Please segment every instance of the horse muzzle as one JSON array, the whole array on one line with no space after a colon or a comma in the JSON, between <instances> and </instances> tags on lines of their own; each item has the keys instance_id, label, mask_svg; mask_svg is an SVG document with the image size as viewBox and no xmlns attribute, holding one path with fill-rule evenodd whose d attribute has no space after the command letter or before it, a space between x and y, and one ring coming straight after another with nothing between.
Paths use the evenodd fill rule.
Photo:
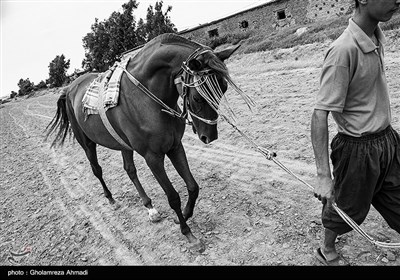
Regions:
<instances>
[{"instance_id":1,"label":"horse muzzle","mask_svg":"<svg viewBox=\"0 0 400 280\"><path fill-rule=\"evenodd\" d=\"M196 129L193 125L193 130L197 133L199 138L203 143L208 144L218 139L218 135L217 126L215 125L207 125L201 124L199 125L201 126Z\"/></svg>"},{"instance_id":2,"label":"horse muzzle","mask_svg":"<svg viewBox=\"0 0 400 280\"><path fill-rule=\"evenodd\" d=\"M207 144L209 144L215 140L219 139L218 138L218 135L217 135L214 137L210 138L209 136L205 135L199 135L200 140L204 143Z\"/></svg>"}]
</instances>

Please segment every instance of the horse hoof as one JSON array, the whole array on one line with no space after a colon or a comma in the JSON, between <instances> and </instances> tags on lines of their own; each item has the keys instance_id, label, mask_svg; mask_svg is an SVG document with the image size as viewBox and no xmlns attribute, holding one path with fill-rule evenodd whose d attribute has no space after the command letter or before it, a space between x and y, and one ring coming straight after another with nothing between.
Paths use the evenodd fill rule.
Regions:
<instances>
[{"instance_id":1,"label":"horse hoof","mask_svg":"<svg viewBox=\"0 0 400 280\"><path fill-rule=\"evenodd\" d=\"M197 242L193 243L190 244L188 249L189 249L190 252L195 253L203 253L205 250L206 249L204 244L199 239Z\"/></svg>"},{"instance_id":2,"label":"horse hoof","mask_svg":"<svg viewBox=\"0 0 400 280\"><path fill-rule=\"evenodd\" d=\"M121 205L114 200L114 201L110 203L112 208L114 209L112 210L117 210L122 207L121 206Z\"/></svg>"},{"instance_id":3,"label":"horse hoof","mask_svg":"<svg viewBox=\"0 0 400 280\"><path fill-rule=\"evenodd\" d=\"M180 224L180 222L178 218L176 217L174 217L173 220L175 224ZM185 217L185 221L186 221L189 219L184 216Z\"/></svg>"},{"instance_id":4,"label":"horse hoof","mask_svg":"<svg viewBox=\"0 0 400 280\"><path fill-rule=\"evenodd\" d=\"M162 217L157 210L153 208L149 210L149 219L152 223L156 223L162 220Z\"/></svg>"}]
</instances>

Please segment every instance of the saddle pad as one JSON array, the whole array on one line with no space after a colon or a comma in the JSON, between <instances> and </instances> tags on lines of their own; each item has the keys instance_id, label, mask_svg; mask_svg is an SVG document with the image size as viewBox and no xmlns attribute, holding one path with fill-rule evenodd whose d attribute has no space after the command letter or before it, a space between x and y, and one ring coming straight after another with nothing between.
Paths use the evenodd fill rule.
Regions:
<instances>
[{"instance_id":1,"label":"saddle pad","mask_svg":"<svg viewBox=\"0 0 400 280\"><path fill-rule=\"evenodd\" d=\"M125 68L128 63L130 58L129 57L118 63L117 61L108 71L99 74L91 83L88 88L82 100L84 113L86 114L86 117L91 114L98 114L98 102L100 86L102 82L104 82L103 105L106 111L107 110L118 105L120 81L123 72L123 68Z\"/></svg>"}]
</instances>

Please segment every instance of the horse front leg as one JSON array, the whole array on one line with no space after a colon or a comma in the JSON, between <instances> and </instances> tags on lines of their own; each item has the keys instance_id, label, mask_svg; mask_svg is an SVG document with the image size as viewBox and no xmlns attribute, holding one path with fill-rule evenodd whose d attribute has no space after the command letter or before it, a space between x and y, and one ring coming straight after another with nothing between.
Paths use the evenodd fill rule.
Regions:
<instances>
[{"instance_id":1,"label":"horse front leg","mask_svg":"<svg viewBox=\"0 0 400 280\"><path fill-rule=\"evenodd\" d=\"M186 222L181 209L181 200L179 195L174 188L167 175L165 170L164 161L165 157L164 155L160 156L160 155L149 154L145 156L145 158L147 164L151 170L154 176L164 191L167 196L170 207L174 210L178 218L180 226L181 232L188 240L190 245L189 249L198 252L202 252L206 249L203 243L193 235L189 227Z\"/></svg>"},{"instance_id":2,"label":"horse front leg","mask_svg":"<svg viewBox=\"0 0 400 280\"><path fill-rule=\"evenodd\" d=\"M199 192L199 186L195 180L190 170L185 151L181 142L180 145L175 149L169 152L167 155L171 161L178 173L182 178L186 184L188 192L188 200L183 212L184 217L186 221L193 216L194 209Z\"/></svg>"},{"instance_id":3,"label":"horse front leg","mask_svg":"<svg viewBox=\"0 0 400 280\"><path fill-rule=\"evenodd\" d=\"M149 219L151 222L159 222L162 218L158 211L153 207L151 199L148 196L143 188L143 187L137 176L137 170L134 163L133 155L133 151L126 150L122 150L121 153L123 158L123 162L124 168L132 182L134 183L135 188L136 188L144 206L146 207L148 211Z\"/></svg>"}]
</instances>

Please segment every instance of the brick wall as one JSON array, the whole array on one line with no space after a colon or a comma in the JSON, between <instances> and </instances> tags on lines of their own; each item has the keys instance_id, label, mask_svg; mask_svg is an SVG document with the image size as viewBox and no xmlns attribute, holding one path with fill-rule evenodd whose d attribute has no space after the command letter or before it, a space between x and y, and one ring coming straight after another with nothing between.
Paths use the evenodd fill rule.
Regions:
<instances>
[{"instance_id":1,"label":"brick wall","mask_svg":"<svg viewBox=\"0 0 400 280\"><path fill-rule=\"evenodd\" d=\"M345 14L352 13L354 0L276 0L269 3L261 5L233 15L207 23L191 29L180 31L179 34L189 39L204 43L210 38L214 36L223 36L224 34L237 33L242 31L255 30L259 29L266 33L271 32L292 26L303 26L310 23L330 19Z\"/></svg>"}]
</instances>

